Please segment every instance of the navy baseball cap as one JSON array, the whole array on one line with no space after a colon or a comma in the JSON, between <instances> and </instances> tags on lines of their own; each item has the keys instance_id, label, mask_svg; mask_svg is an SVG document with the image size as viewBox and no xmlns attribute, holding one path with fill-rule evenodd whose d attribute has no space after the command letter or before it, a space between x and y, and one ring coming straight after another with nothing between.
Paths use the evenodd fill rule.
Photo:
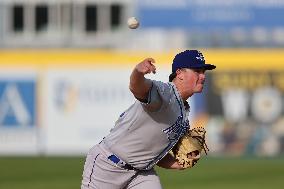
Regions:
<instances>
[{"instance_id":1,"label":"navy baseball cap","mask_svg":"<svg viewBox=\"0 0 284 189\"><path fill-rule=\"evenodd\" d=\"M199 69L212 70L216 68L216 66L211 64L206 64L205 61L203 54L200 51L196 50L185 50L185 51L178 53L173 60L172 66L172 70L173 74L177 70L182 68Z\"/></svg>"}]
</instances>

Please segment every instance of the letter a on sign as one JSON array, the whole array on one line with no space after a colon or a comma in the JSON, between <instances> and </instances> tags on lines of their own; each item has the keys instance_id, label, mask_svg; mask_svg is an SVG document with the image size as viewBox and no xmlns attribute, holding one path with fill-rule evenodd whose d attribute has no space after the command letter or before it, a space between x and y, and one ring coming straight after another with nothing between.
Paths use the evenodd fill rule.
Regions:
<instances>
[{"instance_id":1,"label":"letter a on sign","mask_svg":"<svg viewBox=\"0 0 284 189\"><path fill-rule=\"evenodd\" d=\"M27 105L24 100L19 89L17 84L9 83L6 84L2 92L2 95L0 92L0 125L9 126L24 126L31 125L32 123L32 116L29 111Z\"/></svg>"}]
</instances>

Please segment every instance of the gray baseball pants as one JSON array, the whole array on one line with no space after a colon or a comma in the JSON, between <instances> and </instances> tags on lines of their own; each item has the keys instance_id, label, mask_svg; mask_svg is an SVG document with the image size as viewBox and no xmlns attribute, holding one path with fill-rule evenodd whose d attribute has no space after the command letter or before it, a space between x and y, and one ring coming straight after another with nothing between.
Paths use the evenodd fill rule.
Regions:
<instances>
[{"instance_id":1,"label":"gray baseball pants","mask_svg":"<svg viewBox=\"0 0 284 189\"><path fill-rule=\"evenodd\" d=\"M154 169L148 170L146 171L128 170L120 167L110 160L109 161L108 156L103 148L98 144L91 149L88 154L85 162L81 187L81 189L146 189L162 189L159 178L156 173Z\"/></svg>"}]
</instances>

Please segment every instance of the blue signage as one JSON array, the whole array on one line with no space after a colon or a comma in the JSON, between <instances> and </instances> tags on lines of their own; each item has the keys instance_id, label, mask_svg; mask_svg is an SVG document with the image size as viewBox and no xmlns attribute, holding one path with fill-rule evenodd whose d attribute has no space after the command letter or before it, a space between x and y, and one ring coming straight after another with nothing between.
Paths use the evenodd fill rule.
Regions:
<instances>
[{"instance_id":1,"label":"blue signage","mask_svg":"<svg viewBox=\"0 0 284 189\"><path fill-rule=\"evenodd\" d=\"M249 28L254 27L268 27L268 28L284 26L284 0L278 0L269 1L261 0L188 0L164 0L162 1L138 0L137 9L139 18L143 27L181 28L186 29L207 29L216 28L220 29L224 28L239 27Z\"/></svg>"},{"instance_id":2,"label":"blue signage","mask_svg":"<svg viewBox=\"0 0 284 189\"><path fill-rule=\"evenodd\" d=\"M0 127L31 127L35 126L35 122L36 116L35 117L36 107L36 85L34 80L0 80Z\"/></svg>"}]
</instances>

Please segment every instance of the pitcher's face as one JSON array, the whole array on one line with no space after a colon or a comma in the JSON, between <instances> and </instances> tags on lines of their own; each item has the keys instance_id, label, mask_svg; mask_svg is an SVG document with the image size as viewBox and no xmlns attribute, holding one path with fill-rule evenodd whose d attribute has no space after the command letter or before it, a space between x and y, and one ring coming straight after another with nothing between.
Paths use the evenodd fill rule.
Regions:
<instances>
[{"instance_id":1,"label":"pitcher's face","mask_svg":"<svg viewBox=\"0 0 284 189\"><path fill-rule=\"evenodd\" d=\"M203 69L183 69L183 79L184 85L187 90L191 91L192 94L197 93L198 93L202 92L205 81L205 70Z\"/></svg>"}]
</instances>

